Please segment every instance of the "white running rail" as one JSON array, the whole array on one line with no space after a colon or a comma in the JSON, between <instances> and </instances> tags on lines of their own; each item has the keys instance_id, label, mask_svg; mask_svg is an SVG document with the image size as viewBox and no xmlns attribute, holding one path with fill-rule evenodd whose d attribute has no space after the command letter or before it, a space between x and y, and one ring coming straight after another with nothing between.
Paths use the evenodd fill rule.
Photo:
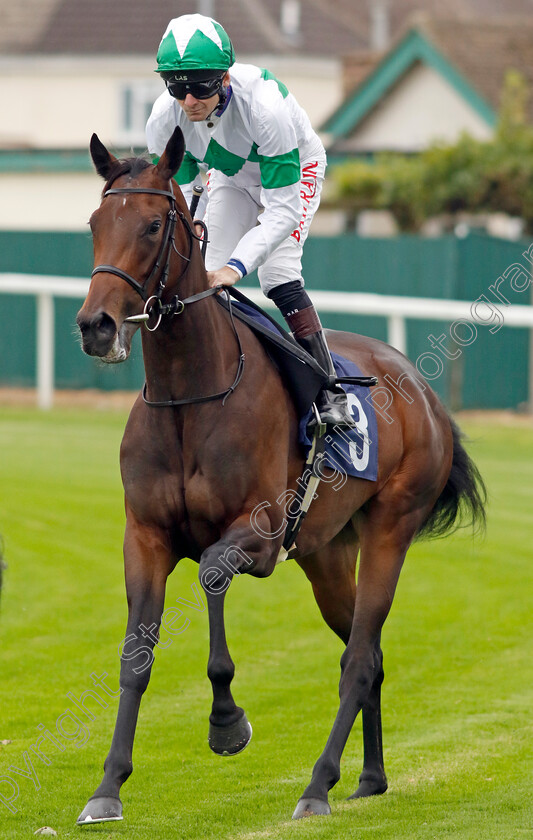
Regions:
<instances>
[{"instance_id":1,"label":"white running rail","mask_svg":"<svg viewBox=\"0 0 533 840\"><path fill-rule=\"evenodd\" d=\"M381 295L368 293L325 291L312 291L313 301L320 312L330 312L380 316L387 319L387 342L405 354L407 348L405 319L479 322L473 315L471 302L454 300ZM54 297L62 297L84 299L89 289L89 280L78 278L0 273L0 293L35 296L37 300L37 351L36 374L38 407L48 409L53 405L54 381ZM505 326L530 328L533 347L533 306L493 304L501 311ZM249 298L265 307L274 308L274 304L262 294L260 289L239 287ZM533 406L533 364L530 364L529 404Z\"/></svg>"}]
</instances>

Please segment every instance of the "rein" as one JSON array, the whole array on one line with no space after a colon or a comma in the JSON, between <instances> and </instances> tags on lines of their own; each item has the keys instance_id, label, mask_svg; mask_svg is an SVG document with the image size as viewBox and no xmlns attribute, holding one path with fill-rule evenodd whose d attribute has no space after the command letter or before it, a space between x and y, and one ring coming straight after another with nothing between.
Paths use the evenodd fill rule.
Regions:
<instances>
[{"instance_id":1,"label":"rein","mask_svg":"<svg viewBox=\"0 0 533 840\"><path fill-rule=\"evenodd\" d=\"M192 256L193 238L202 242L202 251L204 255L207 242L207 232L203 222L204 234L203 239L194 232L184 213L177 209L175 195L171 190L162 190L151 188L125 188L111 188L104 193L104 198L112 194L127 194L131 193L160 195L169 199L170 203L160 248L153 266L147 278L141 283L127 272L117 266L102 264L95 267L92 272L91 279L98 273L110 273L126 281L139 295L145 303L143 313L126 318L124 322L139 323L144 322L147 329L153 333L159 326L163 316L174 316L182 313L186 306L204 299L224 290L227 298L230 320L237 343L239 359L235 378L231 386L225 390L211 395L175 400L153 401L146 399L147 385L145 381L142 391L142 396L145 403L152 407L170 407L202 403L222 399L222 404L234 392L244 373L245 356L234 319L230 296L223 286L214 287L182 299L177 295L167 304L162 303L161 298L168 282L172 250L185 261L186 265L176 282L182 280L189 268ZM174 237L175 229L178 217L186 229L189 240L189 253L187 257L177 249ZM163 264L158 285L155 294L149 295L147 289ZM147 325L155 307L157 307L157 322L152 328Z\"/></svg>"},{"instance_id":2,"label":"rein","mask_svg":"<svg viewBox=\"0 0 533 840\"><path fill-rule=\"evenodd\" d=\"M176 400L156 401L149 400L146 395L147 385L145 381L142 392L142 396L145 403L152 407L170 407L193 404L197 404L222 399L223 406L227 399L235 390L241 379L244 372L245 359L245 355L242 348L241 340L235 325L230 296L223 286L218 286L196 294L183 300L179 300L176 296L175 302L180 308L171 314L181 314L186 305L193 303L224 290L229 307L228 310L232 327L237 343L239 359L235 378L231 386L225 390L211 395ZM172 302L169 306L173 306Z\"/></svg>"}]
</instances>

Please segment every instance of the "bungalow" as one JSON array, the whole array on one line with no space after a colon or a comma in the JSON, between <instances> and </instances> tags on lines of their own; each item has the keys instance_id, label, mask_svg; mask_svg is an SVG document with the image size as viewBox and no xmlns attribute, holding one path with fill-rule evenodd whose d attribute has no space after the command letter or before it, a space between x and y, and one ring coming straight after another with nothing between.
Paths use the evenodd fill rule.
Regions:
<instances>
[{"instance_id":1,"label":"bungalow","mask_svg":"<svg viewBox=\"0 0 533 840\"><path fill-rule=\"evenodd\" d=\"M486 20L440 20L421 15L415 18L407 31L384 55L369 66L368 56L354 56L345 60L345 73L360 77L355 87L321 127L326 136L330 158L372 154L383 151L416 153L437 140L452 142L464 131L479 139L489 139L495 129L505 75L509 69L517 69L531 83L533 79L533 23L532 19ZM529 118L533 119L533 107L530 102Z\"/></svg>"}]
</instances>

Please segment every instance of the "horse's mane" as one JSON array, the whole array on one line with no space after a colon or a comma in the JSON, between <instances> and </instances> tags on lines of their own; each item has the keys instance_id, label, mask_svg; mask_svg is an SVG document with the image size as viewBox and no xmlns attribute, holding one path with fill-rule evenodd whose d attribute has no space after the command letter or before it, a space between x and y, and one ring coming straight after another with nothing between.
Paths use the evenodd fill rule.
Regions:
<instances>
[{"instance_id":1,"label":"horse's mane","mask_svg":"<svg viewBox=\"0 0 533 840\"><path fill-rule=\"evenodd\" d=\"M151 165L149 161L142 157L132 157L130 158L116 160L113 164L106 182L103 189L103 193L110 189L114 181L118 178L123 175L129 174L132 179L137 177L143 171Z\"/></svg>"}]
</instances>

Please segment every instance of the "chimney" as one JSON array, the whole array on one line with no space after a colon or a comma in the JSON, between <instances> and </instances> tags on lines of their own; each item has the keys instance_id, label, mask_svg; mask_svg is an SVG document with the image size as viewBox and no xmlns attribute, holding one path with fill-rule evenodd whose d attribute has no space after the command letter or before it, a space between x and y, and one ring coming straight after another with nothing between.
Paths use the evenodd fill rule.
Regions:
<instances>
[{"instance_id":1,"label":"chimney","mask_svg":"<svg viewBox=\"0 0 533 840\"><path fill-rule=\"evenodd\" d=\"M369 0L370 16L370 49L377 52L383 52L388 48L390 40L390 17L389 13L391 0Z\"/></svg>"},{"instance_id":2,"label":"chimney","mask_svg":"<svg viewBox=\"0 0 533 840\"><path fill-rule=\"evenodd\" d=\"M301 35L300 29L301 9L300 0L282 0L280 11L280 27L284 37L290 44L296 44L300 41Z\"/></svg>"},{"instance_id":3,"label":"chimney","mask_svg":"<svg viewBox=\"0 0 533 840\"><path fill-rule=\"evenodd\" d=\"M207 17L215 18L215 5L214 0L198 0L197 9L198 13L203 15Z\"/></svg>"}]
</instances>

